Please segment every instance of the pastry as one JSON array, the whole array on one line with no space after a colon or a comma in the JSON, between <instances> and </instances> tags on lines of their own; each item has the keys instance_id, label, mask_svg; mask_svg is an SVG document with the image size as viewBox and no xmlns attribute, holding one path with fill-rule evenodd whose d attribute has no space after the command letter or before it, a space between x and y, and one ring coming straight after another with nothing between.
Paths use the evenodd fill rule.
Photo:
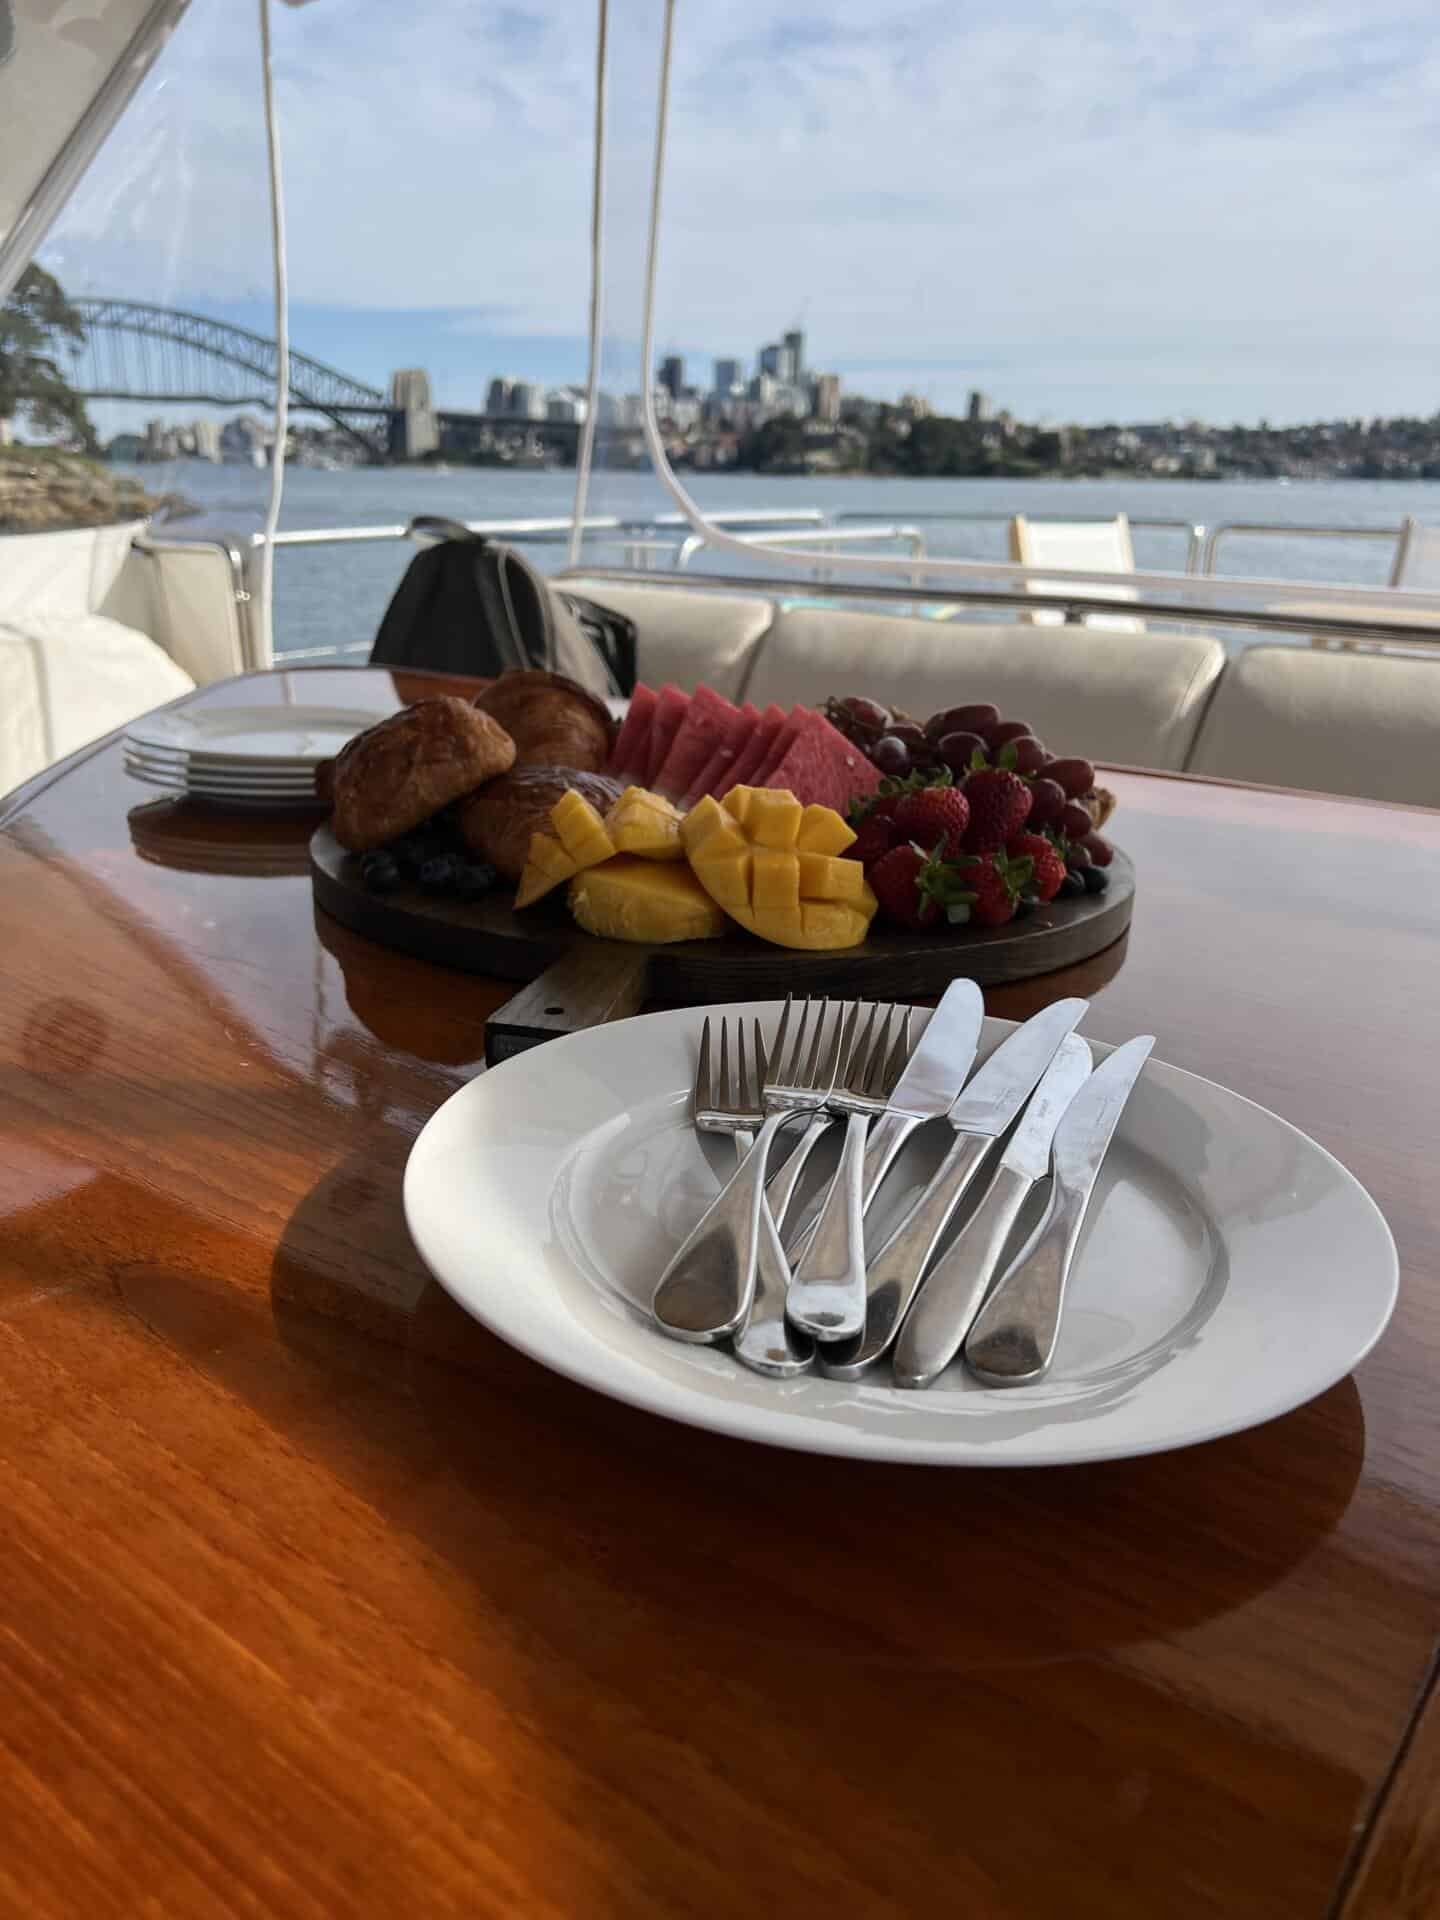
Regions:
<instances>
[{"instance_id":1,"label":"pastry","mask_svg":"<svg viewBox=\"0 0 1440 1920\"><path fill-rule=\"evenodd\" d=\"M517 765L561 766L596 771L605 768L617 729L604 703L568 677L536 668L504 673L476 697L475 706L495 719L515 740Z\"/></svg>"},{"instance_id":2,"label":"pastry","mask_svg":"<svg viewBox=\"0 0 1440 1920\"><path fill-rule=\"evenodd\" d=\"M460 697L446 696L416 702L349 741L335 762L333 831L338 842L354 852L379 847L412 829L450 803L510 769L515 760L515 743L496 721Z\"/></svg>"},{"instance_id":3,"label":"pastry","mask_svg":"<svg viewBox=\"0 0 1440 1920\"><path fill-rule=\"evenodd\" d=\"M508 882L518 881L524 867L532 834L548 827L550 812L568 790L577 792L603 814L622 792L619 780L589 770L565 766L518 766L471 797L458 809L458 826L467 847L490 865Z\"/></svg>"}]
</instances>

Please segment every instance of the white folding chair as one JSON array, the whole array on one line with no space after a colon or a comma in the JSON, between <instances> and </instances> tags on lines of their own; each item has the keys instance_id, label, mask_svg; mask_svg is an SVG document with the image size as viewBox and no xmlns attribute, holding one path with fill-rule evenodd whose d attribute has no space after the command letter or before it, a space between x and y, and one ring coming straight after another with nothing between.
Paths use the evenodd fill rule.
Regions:
<instances>
[{"instance_id":1,"label":"white folding chair","mask_svg":"<svg viewBox=\"0 0 1440 1920\"><path fill-rule=\"evenodd\" d=\"M1015 563L1133 574L1135 566L1128 516L1122 514L1103 522L1038 522L1017 514L1010 522L1010 553ZM1136 616L1085 614L1080 624L1119 631L1144 632L1144 622ZM1090 584L1074 590L1088 597L1133 601L1139 597L1135 588L1120 587L1110 588ZM1031 625L1063 625L1065 616L1054 609L1037 609L1023 616ZM1070 583L1063 580L1028 581L1027 592L1063 593Z\"/></svg>"},{"instance_id":2,"label":"white folding chair","mask_svg":"<svg viewBox=\"0 0 1440 1920\"><path fill-rule=\"evenodd\" d=\"M1406 516L1397 546L1389 585L1394 588L1416 591L1440 591L1440 525L1423 525L1413 516Z\"/></svg>"}]
</instances>

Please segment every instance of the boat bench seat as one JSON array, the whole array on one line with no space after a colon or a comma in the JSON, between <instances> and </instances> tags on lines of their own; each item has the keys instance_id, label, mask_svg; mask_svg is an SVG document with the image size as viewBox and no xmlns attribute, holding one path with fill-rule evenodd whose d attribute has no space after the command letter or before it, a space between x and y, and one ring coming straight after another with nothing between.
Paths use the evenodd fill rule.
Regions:
<instances>
[{"instance_id":1,"label":"boat bench seat","mask_svg":"<svg viewBox=\"0 0 1440 1920\"><path fill-rule=\"evenodd\" d=\"M1357 797L1440 807L1440 659L1259 644L1249 648L1227 666L1185 767L1192 773Z\"/></svg>"},{"instance_id":2,"label":"boat bench seat","mask_svg":"<svg viewBox=\"0 0 1440 1920\"><path fill-rule=\"evenodd\" d=\"M859 694L901 707L920 721L936 710L974 700L992 700L1007 716L1028 721L1056 753L1077 752L1108 763L1176 770L1184 766L1208 701L1225 665L1225 651L1217 639L1204 633L1121 632L1092 627L1036 627L1016 622L996 626L807 608L782 611L765 637L744 693L754 704L817 704L828 694Z\"/></svg>"},{"instance_id":3,"label":"boat bench seat","mask_svg":"<svg viewBox=\"0 0 1440 1920\"><path fill-rule=\"evenodd\" d=\"M690 692L701 680L732 701L741 698L756 650L775 617L775 605L765 597L723 594L668 585L635 585L569 574L556 584L631 618L637 627L639 678L656 688L669 680Z\"/></svg>"}]
</instances>

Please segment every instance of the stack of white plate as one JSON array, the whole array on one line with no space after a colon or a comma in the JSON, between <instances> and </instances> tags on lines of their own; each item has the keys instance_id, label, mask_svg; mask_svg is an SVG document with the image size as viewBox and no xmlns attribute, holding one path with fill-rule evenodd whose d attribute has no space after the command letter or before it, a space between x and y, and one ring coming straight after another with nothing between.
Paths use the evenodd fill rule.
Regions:
<instances>
[{"instance_id":1,"label":"stack of white plate","mask_svg":"<svg viewBox=\"0 0 1440 1920\"><path fill-rule=\"evenodd\" d=\"M336 755L351 737L380 718L374 711L328 707L235 707L164 712L135 722L124 737L125 769L136 779L169 792L233 807L273 809L316 805L315 770L321 762Z\"/></svg>"}]
</instances>

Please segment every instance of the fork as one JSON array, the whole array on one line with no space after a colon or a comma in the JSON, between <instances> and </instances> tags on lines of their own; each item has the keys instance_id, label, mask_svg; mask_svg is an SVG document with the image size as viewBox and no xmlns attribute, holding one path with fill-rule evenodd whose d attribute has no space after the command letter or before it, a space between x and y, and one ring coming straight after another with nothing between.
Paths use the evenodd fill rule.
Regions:
<instances>
[{"instance_id":1,"label":"fork","mask_svg":"<svg viewBox=\"0 0 1440 1920\"><path fill-rule=\"evenodd\" d=\"M863 1225L864 1158L870 1118L883 1112L906 1058L905 1049L892 1047L890 1033L896 1012L902 1012L902 1030L908 1039L908 1023L902 1010L889 1006L878 1038L874 1031L881 1007L874 1003L860 1042L847 1048L843 1088L836 1088L827 1104L847 1115L846 1135L840 1162L814 1228L793 1271L786 1306L790 1322L816 1339L834 1341L852 1337L864 1328L866 1277Z\"/></svg>"},{"instance_id":2,"label":"fork","mask_svg":"<svg viewBox=\"0 0 1440 1920\"><path fill-rule=\"evenodd\" d=\"M764 1182L771 1144L778 1130L798 1114L818 1108L833 1083L838 1066L839 1030L828 1056L818 1063L817 1085L809 1086L802 1048L812 1003L804 1002L794 1042L785 1050L795 1002L787 997L763 1087L763 1117L750 1152L667 1265L653 1295L652 1312L664 1332L693 1343L717 1343L745 1325L752 1303L765 1207ZM701 1131L753 1132L757 1108L746 1062L743 1027L739 1030L740 1085L731 1089L728 1023L722 1019L720 1029L720 1085L717 1089L710 1071L709 1019L703 1029L695 1092L695 1120Z\"/></svg>"}]
</instances>

